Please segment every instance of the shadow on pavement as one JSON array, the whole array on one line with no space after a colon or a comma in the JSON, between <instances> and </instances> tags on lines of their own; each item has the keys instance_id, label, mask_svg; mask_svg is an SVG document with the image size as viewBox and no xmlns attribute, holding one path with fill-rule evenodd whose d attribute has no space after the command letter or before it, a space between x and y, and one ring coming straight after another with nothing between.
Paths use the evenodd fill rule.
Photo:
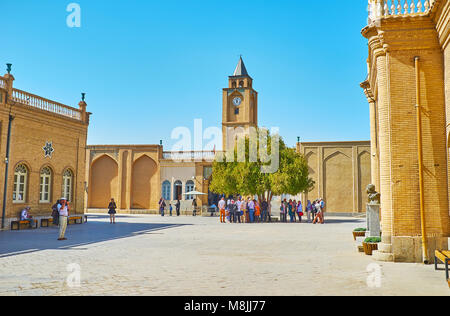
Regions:
<instances>
[{"instance_id":1,"label":"shadow on pavement","mask_svg":"<svg viewBox=\"0 0 450 316\"><path fill-rule=\"evenodd\" d=\"M57 241L59 231L58 227L45 228L41 228L34 230L8 231L0 232L0 258L2 258L45 250L67 250L85 245L125 238L132 237L177 227L186 226L185 224L168 224L146 223L139 223L121 222L122 217L117 217L119 221L115 224L110 224L109 221L91 221L85 224L79 225L69 225L66 234L67 241ZM95 216L97 218L104 218L108 220L109 216ZM95 217L89 216L90 220Z\"/></svg>"}]
</instances>

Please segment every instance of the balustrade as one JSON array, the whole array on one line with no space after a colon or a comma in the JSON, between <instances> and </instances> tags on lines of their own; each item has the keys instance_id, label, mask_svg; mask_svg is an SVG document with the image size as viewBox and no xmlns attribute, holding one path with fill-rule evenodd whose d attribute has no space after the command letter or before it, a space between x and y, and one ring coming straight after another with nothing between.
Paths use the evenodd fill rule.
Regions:
<instances>
[{"instance_id":1,"label":"balustrade","mask_svg":"<svg viewBox=\"0 0 450 316\"><path fill-rule=\"evenodd\" d=\"M416 15L427 14L431 8L435 1L436 0L369 0L369 22L371 22L382 17L397 16Z\"/></svg>"},{"instance_id":2,"label":"balustrade","mask_svg":"<svg viewBox=\"0 0 450 316\"><path fill-rule=\"evenodd\" d=\"M77 120L81 120L81 112L78 110L57 102L46 99L23 91L17 89L13 89L12 100L16 102L36 108L72 118Z\"/></svg>"}]
</instances>

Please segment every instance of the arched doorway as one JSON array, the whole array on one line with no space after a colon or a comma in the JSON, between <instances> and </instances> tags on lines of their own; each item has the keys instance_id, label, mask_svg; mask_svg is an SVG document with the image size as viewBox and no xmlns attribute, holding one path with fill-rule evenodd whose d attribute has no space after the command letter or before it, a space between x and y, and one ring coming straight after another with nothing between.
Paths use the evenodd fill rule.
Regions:
<instances>
[{"instance_id":1,"label":"arched doorway","mask_svg":"<svg viewBox=\"0 0 450 316\"><path fill-rule=\"evenodd\" d=\"M144 155L135 161L133 165L132 174L132 204L132 209L150 209L151 202L152 198L152 184L154 184L154 177L156 173L157 169L157 165L155 161L148 156Z\"/></svg>"},{"instance_id":2,"label":"arched doorway","mask_svg":"<svg viewBox=\"0 0 450 316\"><path fill-rule=\"evenodd\" d=\"M118 178L118 166L117 162L107 155L103 155L92 163L90 170L90 181L88 201L88 208L107 208L111 198L117 198Z\"/></svg>"},{"instance_id":3,"label":"arched doorway","mask_svg":"<svg viewBox=\"0 0 450 316\"><path fill-rule=\"evenodd\" d=\"M173 200L178 200L176 199L182 200L182 182L178 180L174 182L174 191Z\"/></svg>"}]
</instances>

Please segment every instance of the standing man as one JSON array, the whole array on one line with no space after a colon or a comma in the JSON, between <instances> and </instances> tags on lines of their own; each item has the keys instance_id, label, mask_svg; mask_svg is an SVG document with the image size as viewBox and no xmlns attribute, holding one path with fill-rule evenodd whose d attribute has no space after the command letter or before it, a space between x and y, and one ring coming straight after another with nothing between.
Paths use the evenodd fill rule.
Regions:
<instances>
[{"instance_id":1,"label":"standing man","mask_svg":"<svg viewBox=\"0 0 450 316\"><path fill-rule=\"evenodd\" d=\"M160 201L159 202L159 209L162 217L164 217L164 212L166 205L166 204L163 198L161 197Z\"/></svg>"},{"instance_id":2,"label":"standing man","mask_svg":"<svg viewBox=\"0 0 450 316\"><path fill-rule=\"evenodd\" d=\"M197 202L195 196L192 203L193 209L193 216L196 216L197 208Z\"/></svg>"},{"instance_id":3,"label":"standing man","mask_svg":"<svg viewBox=\"0 0 450 316\"><path fill-rule=\"evenodd\" d=\"M240 222L239 211L237 207L237 205L234 200L231 200L230 209L230 213L232 217L232 222L237 223L239 220L239 224Z\"/></svg>"},{"instance_id":4,"label":"standing man","mask_svg":"<svg viewBox=\"0 0 450 316\"><path fill-rule=\"evenodd\" d=\"M178 198L176 203L175 207L176 205L176 210L177 216L180 216L180 201Z\"/></svg>"},{"instance_id":5,"label":"standing man","mask_svg":"<svg viewBox=\"0 0 450 316\"><path fill-rule=\"evenodd\" d=\"M261 221L263 222L267 222L268 204L265 198L263 198L263 201L261 203Z\"/></svg>"},{"instance_id":6,"label":"standing man","mask_svg":"<svg viewBox=\"0 0 450 316\"><path fill-rule=\"evenodd\" d=\"M222 223L226 223L226 215L225 211L226 203L224 197L222 197L218 204L218 205L220 212L220 222Z\"/></svg>"},{"instance_id":7,"label":"standing man","mask_svg":"<svg viewBox=\"0 0 450 316\"><path fill-rule=\"evenodd\" d=\"M240 224L241 222L241 207L242 201L240 196L239 196L237 201L235 202L237 207L235 216L235 220L238 220Z\"/></svg>"},{"instance_id":8,"label":"standing man","mask_svg":"<svg viewBox=\"0 0 450 316\"><path fill-rule=\"evenodd\" d=\"M254 221L255 205L254 201L249 198L249 201L247 207L248 207L249 217L250 223L253 223Z\"/></svg>"},{"instance_id":9,"label":"standing man","mask_svg":"<svg viewBox=\"0 0 450 316\"><path fill-rule=\"evenodd\" d=\"M70 207L66 199L64 197L60 199L60 204L58 204L59 220L60 231L59 232L59 236L58 241L66 240L65 235L70 208Z\"/></svg>"}]
</instances>

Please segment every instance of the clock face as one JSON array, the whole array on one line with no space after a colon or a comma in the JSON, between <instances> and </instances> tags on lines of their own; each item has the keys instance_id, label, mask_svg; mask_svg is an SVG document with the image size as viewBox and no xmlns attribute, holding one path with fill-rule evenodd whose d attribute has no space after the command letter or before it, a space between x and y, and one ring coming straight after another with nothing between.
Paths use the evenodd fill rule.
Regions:
<instances>
[{"instance_id":1,"label":"clock face","mask_svg":"<svg viewBox=\"0 0 450 316\"><path fill-rule=\"evenodd\" d=\"M236 107L237 106L241 105L242 101L240 97L237 97L233 99L233 103Z\"/></svg>"}]
</instances>

